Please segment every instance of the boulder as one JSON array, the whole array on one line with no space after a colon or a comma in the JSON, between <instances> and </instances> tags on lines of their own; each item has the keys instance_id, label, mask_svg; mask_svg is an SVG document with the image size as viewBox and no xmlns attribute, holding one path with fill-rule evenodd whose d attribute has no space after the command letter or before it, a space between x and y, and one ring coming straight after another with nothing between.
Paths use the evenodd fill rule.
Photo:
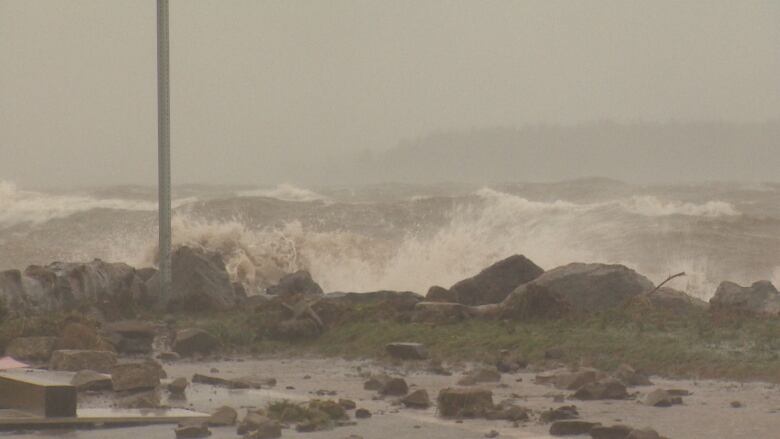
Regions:
<instances>
[{"instance_id":1,"label":"boulder","mask_svg":"<svg viewBox=\"0 0 780 439\"><path fill-rule=\"evenodd\" d=\"M758 281L747 287L743 287L735 283L729 282L722 282L717 289L714 296L710 300L710 309L714 312L720 312L742 314L772 316L780 316L780 293L770 281Z\"/></svg>"},{"instance_id":2,"label":"boulder","mask_svg":"<svg viewBox=\"0 0 780 439\"><path fill-rule=\"evenodd\" d=\"M599 423L575 420L566 420L562 421L557 421L552 424L549 431L550 435L557 436L582 435L589 434L593 428L600 425Z\"/></svg>"},{"instance_id":3,"label":"boulder","mask_svg":"<svg viewBox=\"0 0 780 439\"><path fill-rule=\"evenodd\" d=\"M111 343L100 335L96 327L83 322L75 321L66 324L61 331L55 349L62 350L68 349L73 350L100 350L115 351Z\"/></svg>"},{"instance_id":4,"label":"boulder","mask_svg":"<svg viewBox=\"0 0 780 439\"><path fill-rule=\"evenodd\" d=\"M372 413L368 410L363 408L358 408L355 413L355 417L358 419L367 419L372 417Z\"/></svg>"},{"instance_id":5,"label":"boulder","mask_svg":"<svg viewBox=\"0 0 780 439\"><path fill-rule=\"evenodd\" d=\"M74 350L55 350L52 354L49 364L50 370L56 370L71 371L75 372L88 369L104 373L110 372L117 361L116 354L112 352L108 351Z\"/></svg>"},{"instance_id":6,"label":"boulder","mask_svg":"<svg viewBox=\"0 0 780 439\"><path fill-rule=\"evenodd\" d=\"M55 348L57 341L57 337L49 337L42 336L38 337L18 337L12 340L6 348L5 355L9 356L18 360L48 362Z\"/></svg>"},{"instance_id":7,"label":"boulder","mask_svg":"<svg viewBox=\"0 0 780 439\"><path fill-rule=\"evenodd\" d=\"M208 422L210 426L230 426L235 425L238 415L237 411L231 407L227 406L222 406L213 412L210 417Z\"/></svg>"},{"instance_id":8,"label":"boulder","mask_svg":"<svg viewBox=\"0 0 780 439\"><path fill-rule=\"evenodd\" d=\"M281 278L278 284L267 289L266 293L269 295L281 296L286 295L299 295L310 296L308 295L318 296L323 294L323 289L313 279L308 271L301 270L291 274L288 274Z\"/></svg>"},{"instance_id":9,"label":"boulder","mask_svg":"<svg viewBox=\"0 0 780 439\"><path fill-rule=\"evenodd\" d=\"M429 289L424 299L428 302L439 302L448 303L457 302L457 294L447 289L440 286L433 286L429 288Z\"/></svg>"},{"instance_id":10,"label":"boulder","mask_svg":"<svg viewBox=\"0 0 780 439\"><path fill-rule=\"evenodd\" d=\"M514 354L507 350L501 350L495 363L497 371L501 373L514 373L527 367L528 363L518 354Z\"/></svg>"},{"instance_id":11,"label":"boulder","mask_svg":"<svg viewBox=\"0 0 780 439\"><path fill-rule=\"evenodd\" d=\"M223 261L222 256L218 253L186 246L181 246L172 253L171 271L172 279L170 298L167 304L156 303L157 305L170 311L222 311L234 308L238 302L232 283ZM159 298L159 272L150 277L145 284L151 297Z\"/></svg>"},{"instance_id":12,"label":"boulder","mask_svg":"<svg viewBox=\"0 0 780 439\"><path fill-rule=\"evenodd\" d=\"M511 308L511 304L522 296L533 286L540 286L546 288L546 294L553 294L569 303L574 311L583 312L595 312L602 311L620 306L633 297L652 290L655 286L650 280L625 266L619 265L573 263L546 272L530 282L520 286L501 304L502 308Z\"/></svg>"},{"instance_id":13,"label":"boulder","mask_svg":"<svg viewBox=\"0 0 780 439\"><path fill-rule=\"evenodd\" d=\"M648 428L643 429L635 429L630 432L626 438L627 439L661 439L661 437L655 430Z\"/></svg>"},{"instance_id":14,"label":"boulder","mask_svg":"<svg viewBox=\"0 0 780 439\"><path fill-rule=\"evenodd\" d=\"M561 294L557 293L546 287L535 283L531 283L515 291L500 304L499 318L525 321L532 320L552 320L559 319L567 315L572 311L572 307L567 300L565 300Z\"/></svg>"},{"instance_id":15,"label":"boulder","mask_svg":"<svg viewBox=\"0 0 780 439\"><path fill-rule=\"evenodd\" d=\"M481 417L493 410L494 406L492 398L492 393L490 390L477 388L445 388L440 391L437 398L437 405L439 410L439 414L444 417L465 418Z\"/></svg>"},{"instance_id":16,"label":"boulder","mask_svg":"<svg viewBox=\"0 0 780 439\"><path fill-rule=\"evenodd\" d=\"M408 392L408 386L406 382L403 378L390 378L385 382L379 390L379 393L383 395L398 396L406 395Z\"/></svg>"},{"instance_id":17,"label":"boulder","mask_svg":"<svg viewBox=\"0 0 780 439\"><path fill-rule=\"evenodd\" d=\"M700 299L690 296L684 292L667 287L662 287L652 294L644 296L648 298L652 306L656 309L680 316L685 316L695 312L699 312L706 311L708 307L708 303Z\"/></svg>"},{"instance_id":18,"label":"boulder","mask_svg":"<svg viewBox=\"0 0 780 439\"><path fill-rule=\"evenodd\" d=\"M429 407L431 403L428 393L425 389L419 389L404 397L401 402L404 406L412 408L425 409Z\"/></svg>"},{"instance_id":19,"label":"boulder","mask_svg":"<svg viewBox=\"0 0 780 439\"><path fill-rule=\"evenodd\" d=\"M239 425L236 432L240 435L252 432L257 432L257 438L269 439L281 437L281 425L276 421L256 412L248 412L245 417Z\"/></svg>"},{"instance_id":20,"label":"boulder","mask_svg":"<svg viewBox=\"0 0 780 439\"><path fill-rule=\"evenodd\" d=\"M671 394L667 391L662 389L656 389L648 394L645 399L645 404L649 406L658 407L669 407L673 405L677 405L682 404L682 398L679 396L675 396Z\"/></svg>"},{"instance_id":21,"label":"boulder","mask_svg":"<svg viewBox=\"0 0 780 439\"><path fill-rule=\"evenodd\" d=\"M206 424L188 424L183 425L179 425L175 430L175 434L177 439L189 439L202 438L211 436L211 432Z\"/></svg>"},{"instance_id":22,"label":"boulder","mask_svg":"<svg viewBox=\"0 0 780 439\"><path fill-rule=\"evenodd\" d=\"M219 341L211 334L201 329L191 328L177 331L173 345L173 351L182 356L191 356L195 354L201 354L206 355L215 351L220 345Z\"/></svg>"},{"instance_id":23,"label":"boulder","mask_svg":"<svg viewBox=\"0 0 780 439\"><path fill-rule=\"evenodd\" d=\"M535 279L545 271L522 255L513 255L486 268L475 276L458 282L449 289L450 294L454 295L458 303L472 306L498 303L503 301L509 294L519 286Z\"/></svg>"},{"instance_id":24,"label":"boulder","mask_svg":"<svg viewBox=\"0 0 780 439\"><path fill-rule=\"evenodd\" d=\"M562 406L557 408L544 411L540 414L540 421L543 423L549 423L562 420L568 420L575 419L579 418L579 414L576 406L571 405L569 406Z\"/></svg>"},{"instance_id":25,"label":"boulder","mask_svg":"<svg viewBox=\"0 0 780 439\"><path fill-rule=\"evenodd\" d=\"M181 397L183 396L189 384L186 378L180 377L170 382L167 387L169 392L173 395Z\"/></svg>"},{"instance_id":26,"label":"boulder","mask_svg":"<svg viewBox=\"0 0 780 439\"><path fill-rule=\"evenodd\" d=\"M90 370L81 370L74 375L71 380L71 384L75 387L77 391L91 391L108 390L112 388L112 383L111 376L106 374L101 373Z\"/></svg>"},{"instance_id":27,"label":"boulder","mask_svg":"<svg viewBox=\"0 0 780 439\"><path fill-rule=\"evenodd\" d=\"M505 420L513 422L524 422L529 420L532 412L530 409L516 405L509 400L505 400L500 403L492 410L486 414L486 418L492 420Z\"/></svg>"},{"instance_id":28,"label":"boulder","mask_svg":"<svg viewBox=\"0 0 780 439\"><path fill-rule=\"evenodd\" d=\"M153 390L154 391L146 391L139 393L133 393L127 396L120 398L116 403L117 407L128 409L156 409L163 408L159 393Z\"/></svg>"},{"instance_id":29,"label":"boulder","mask_svg":"<svg viewBox=\"0 0 780 439\"><path fill-rule=\"evenodd\" d=\"M428 358L428 352L425 346L419 343L408 343L397 342L393 343L390 343L385 346L385 350L391 357L404 360L423 360Z\"/></svg>"},{"instance_id":30,"label":"boulder","mask_svg":"<svg viewBox=\"0 0 780 439\"><path fill-rule=\"evenodd\" d=\"M108 335L117 352L129 354L147 354L152 352L152 346L156 332L156 328L152 323L134 320L126 320L106 324L103 328Z\"/></svg>"},{"instance_id":31,"label":"boulder","mask_svg":"<svg viewBox=\"0 0 780 439\"><path fill-rule=\"evenodd\" d=\"M635 369L629 365L623 364L615 372L613 376L627 386L647 386L652 385L652 383L647 375Z\"/></svg>"},{"instance_id":32,"label":"boulder","mask_svg":"<svg viewBox=\"0 0 780 439\"><path fill-rule=\"evenodd\" d=\"M581 387L574 393L573 397L582 400L619 400L628 398L626 386L619 381L611 378L601 380L587 384Z\"/></svg>"},{"instance_id":33,"label":"boulder","mask_svg":"<svg viewBox=\"0 0 780 439\"><path fill-rule=\"evenodd\" d=\"M153 389L160 385L160 378L161 370L160 366L150 361L136 362L115 365L111 370L111 376L113 391L119 391Z\"/></svg>"},{"instance_id":34,"label":"boulder","mask_svg":"<svg viewBox=\"0 0 780 439\"><path fill-rule=\"evenodd\" d=\"M420 323L452 323L461 321L471 317L475 314L474 310L470 307L458 303L444 302L434 302L427 301L417 303L414 308L412 317L412 321Z\"/></svg>"},{"instance_id":35,"label":"boulder","mask_svg":"<svg viewBox=\"0 0 780 439\"><path fill-rule=\"evenodd\" d=\"M630 434L633 429L630 427L623 425L615 425L611 426L595 426L590 430L590 434L593 439L624 439Z\"/></svg>"},{"instance_id":36,"label":"boulder","mask_svg":"<svg viewBox=\"0 0 780 439\"><path fill-rule=\"evenodd\" d=\"M497 370L485 368L481 368L472 370L466 374L463 378L459 380L457 384L462 385L473 385L483 383L500 382L501 378L501 374Z\"/></svg>"}]
</instances>

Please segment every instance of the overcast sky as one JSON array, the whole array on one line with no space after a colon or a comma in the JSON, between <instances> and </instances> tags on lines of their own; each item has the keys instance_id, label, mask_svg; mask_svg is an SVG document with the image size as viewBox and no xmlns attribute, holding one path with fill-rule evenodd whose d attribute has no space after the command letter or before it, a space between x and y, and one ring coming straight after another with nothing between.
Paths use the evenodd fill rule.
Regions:
<instances>
[{"instance_id":1,"label":"overcast sky","mask_svg":"<svg viewBox=\"0 0 780 439\"><path fill-rule=\"evenodd\" d=\"M293 166L342 151L391 148L401 141L433 132L495 126L521 126L534 123L569 124L608 119L620 121L714 120L752 122L780 119L780 2L776 1L433 1L267 1L171 0L172 130L174 182L268 182L262 175L278 175L278 166ZM113 183L156 183L156 65L155 0L0 0L0 179L37 186Z\"/></svg>"}]
</instances>

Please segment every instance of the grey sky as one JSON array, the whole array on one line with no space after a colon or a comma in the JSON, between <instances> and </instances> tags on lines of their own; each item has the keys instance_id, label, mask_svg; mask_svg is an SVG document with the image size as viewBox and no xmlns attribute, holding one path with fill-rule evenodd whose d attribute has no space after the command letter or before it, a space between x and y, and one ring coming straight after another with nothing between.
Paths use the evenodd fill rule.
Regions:
<instances>
[{"instance_id":1,"label":"grey sky","mask_svg":"<svg viewBox=\"0 0 780 439\"><path fill-rule=\"evenodd\" d=\"M174 181L221 183L283 181L285 169L310 166L342 151L391 148L404 139L420 137L433 132L495 126L520 126L536 123L569 124L606 119L621 121L714 120L746 122L780 120L780 1L419 1L240 1L172 0L172 128ZM24 185L73 185L107 183L154 183L156 173L155 0L0 0L0 178Z\"/></svg>"}]
</instances>

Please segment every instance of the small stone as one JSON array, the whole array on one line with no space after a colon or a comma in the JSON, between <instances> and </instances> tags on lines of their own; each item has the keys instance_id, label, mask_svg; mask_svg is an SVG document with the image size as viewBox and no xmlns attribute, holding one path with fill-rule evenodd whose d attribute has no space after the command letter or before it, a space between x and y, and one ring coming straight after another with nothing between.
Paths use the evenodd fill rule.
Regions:
<instances>
[{"instance_id":1,"label":"small stone","mask_svg":"<svg viewBox=\"0 0 780 439\"><path fill-rule=\"evenodd\" d=\"M385 383L379 391L380 394L384 395L399 396L406 395L408 392L408 386L405 380L401 378L391 378Z\"/></svg>"},{"instance_id":2,"label":"small stone","mask_svg":"<svg viewBox=\"0 0 780 439\"><path fill-rule=\"evenodd\" d=\"M420 389L413 392L405 397L401 400L402 404L408 407L412 408L425 409L429 407L431 403L428 393L425 389Z\"/></svg>"},{"instance_id":3,"label":"small stone","mask_svg":"<svg viewBox=\"0 0 780 439\"><path fill-rule=\"evenodd\" d=\"M489 438L495 438L499 436L499 433L495 430L491 430L491 431L485 434L484 437Z\"/></svg>"},{"instance_id":4,"label":"small stone","mask_svg":"<svg viewBox=\"0 0 780 439\"><path fill-rule=\"evenodd\" d=\"M358 408L355 413L355 417L359 419L365 419L370 418L372 417L372 413L368 410L363 408Z\"/></svg>"},{"instance_id":5,"label":"small stone","mask_svg":"<svg viewBox=\"0 0 780 439\"><path fill-rule=\"evenodd\" d=\"M550 435L557 436L580 435L588 434L593 428L600 425L599 423L588 422L584 421L574 421L569 420L565 421L557 421L552 424L549 431Z\"/></svg>"},{"instance_id":6,"label":"small stone","mask_svg":"<svg viewBox=\"0 0 780 439\"><path fill-rule=\"evenodd\" d=\"M352 410L356 408L356 404L355 401L347 399L339 399L338 402L345 410Z\"/></svg>"},{"instance_id":7,"label":"small stone","mask_svg":"<svg viewBox=\"0 0 780 439\"><path fill-rule=\"evenodd\" d=\"M179 439L202 438L211 436L211 432L205 424L201 425L196 425L181 425L175 429L176 438Z\"/></svg>"},{"instance_id":8,"label":"small stone","mask_svg":"<svg viewBox=\"0 0 780 439\"><path fill-rule=\"evenodd\" d=\"M183 395L185 391L189 384L186 378L180 377L175 379L170 383L169 383L167 387L170 393L174 395Z\"/></svg>"},{"instance_id":9,"label":"small stone","mask_svg":"<svg viewBox=\"0 0 780 439\"><path fill-rule=\"evenodd\" d=\"M731 407L734 408L742 408L743 406L743 404L739 401L732 401L730 404Z\"/></svg>"},{"instance_id":10,"label":"small stone","mask_svg":"<svg viewBox=\"0 0 780 439\"><path fill-rule=\"evenodd\" d=\"M211 426L230 426L235 425L238 415L237 411L231 407L227 406L222 406L212 413L209 419L208 424Z\"/></svg>"},{"instance_id":11,"label":"small stone","mask_svg":"<svg viewBox=\"0 0 780 439\"><path fill-rule=\"evenodd\" d=\"M252 439L271 439L281 437L281 425L277 422L261 414L254 412L249 412L238 427L237 432L240 436L251 432L257 436L252 436Z\"/></svg>"}]
</instances>

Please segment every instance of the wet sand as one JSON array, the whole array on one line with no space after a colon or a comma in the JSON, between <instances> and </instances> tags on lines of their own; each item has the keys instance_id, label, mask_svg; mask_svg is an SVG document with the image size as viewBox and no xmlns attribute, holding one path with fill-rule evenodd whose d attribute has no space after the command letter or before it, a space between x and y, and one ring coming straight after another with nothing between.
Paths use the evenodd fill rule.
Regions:
<instances>
[{"instance_id":1,"label":"wet sand","mask_svg":"<svg viewBox=\"0 0 780 439\"><path fill-rule=\"evenodd\" d=\"M199 362L181 361L164 365L170 378L185 377L190 379L195 372L232 378L250 375L276 378L278 382L274 388L254 390L233 390L201 384L189 384L186 400L163 400L167 404L209 413L221 405L229 405L237 409L241 418L246 408L261 407L271 401L285 399L302 401L314 398L328 399L347 398L373 413L372 419L356 420L357 425L322 432L299 433L291 429L283 430L282 438L346 438L351 435L359 435L367 439L445 438L462 439L480 438L493 429L506 438L548 438L549 425L540 424L534 419L517 427L506 421L465 420L461 423L437 417L435 406L426 410L407 409L397 404L397 398L389 397L378 399L375 392L362 389L366 373L389 373L403 376L413 390L424 387L434 400L440 389L451 386L461 377L466 367L454 368L452 376L433 375L412 364L389 365L376 362L315 358L267 358L238 361ZM651 427L667 437L689 439L738 438L769 439L780 437L780 387L774 384L713 381L668 380L653 377L654 386L629 388L630 392L639 392L635 400L586 402L567 399L562 403L554 403L553 396L571 393L532 382L536 373L503 374L501 382L480 385L492 389L495 403L512 398L517 404L537 411L571 404L576 405L583 420L601 422L606 425L624 424L636 427ZM172 425L99 430L53 431L17 433L12 437L35 437L145 439L174 438ZM638 402L649 392L657 388L689 390L691 395L683 398L685 404L666 408L649 407ZM105 397L85 395L79 403L85 408L106 405ZM212 438L237 438L235 427L212 428ZM317 391L337 391L335 396L318 396ZM740 401L742 408L731 407L731 401ZM219 373L210 373L210 368L217 368Z\"/></svg>"}]
</instances>

